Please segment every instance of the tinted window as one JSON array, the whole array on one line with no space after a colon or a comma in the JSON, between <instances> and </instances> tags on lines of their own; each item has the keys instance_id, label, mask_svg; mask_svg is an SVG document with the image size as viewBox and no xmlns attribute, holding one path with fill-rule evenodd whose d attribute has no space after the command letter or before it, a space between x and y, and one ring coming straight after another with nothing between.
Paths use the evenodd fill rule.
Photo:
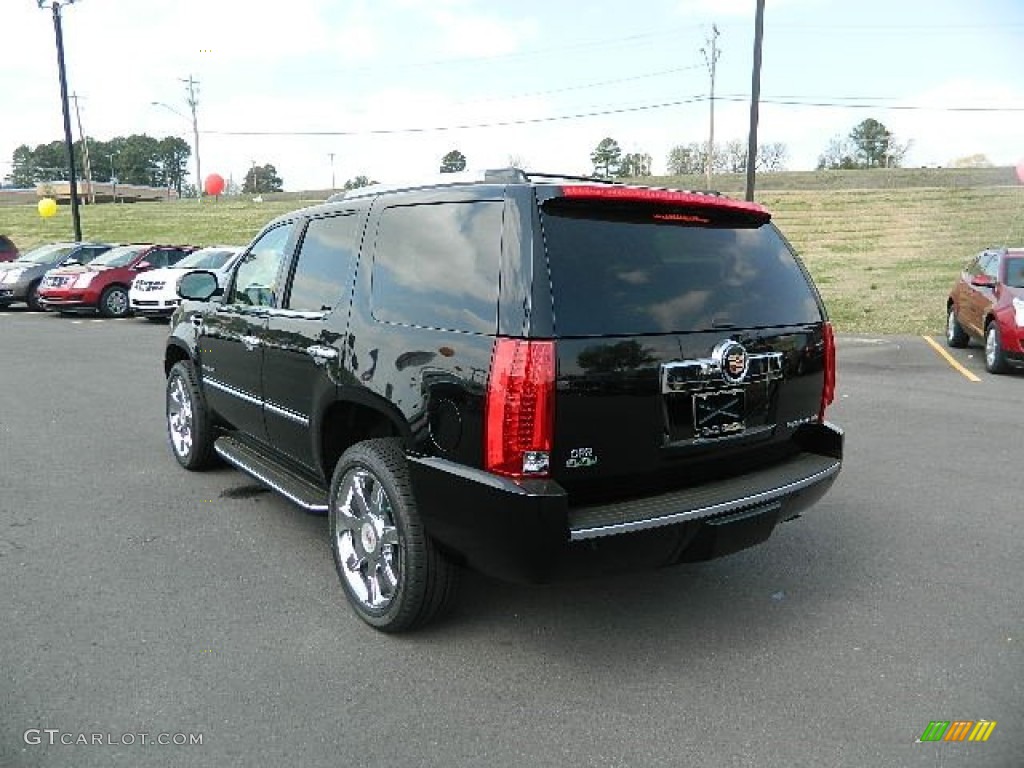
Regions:
<instances>
[{"instance_id":1,"label":"tinted window","mask_svg":"<svg viewBox=\"0 0 1024 768\"><path fill-rule=\"evenodd\" d=\"M277 278L292 228L290 223L271 229L262 235L242 259L236 272L229 303L256 306L273 306L277 296Z\"/></svg>"},{"instance_id":2,"label":"tinted window","mask_svg":"<svg viewBox=\"0 0 1024 768\"><path fill-rule=\"evenodd\" d=\"M149 263L153 268L162 268L168 266L168 251L164 250L154 250L145 256L144 261Z\"/></svg>"},{"instance_id":3,"label":"tinted window","mask_svg":"<svg viewBox=\"0 0 1024 768\"><path fill-rule=\"evenodd\" d=\"M502 201L485 201L388 208L381 216L372 276L373 316L382 321L486 334L496 332L499 261L501 245Z\"/></svg>"},{"instance_id":4,"label":"tinted window","mask_svg":"<svg viewBox=\"0 0 1024 768\"><path fill-rule=\"evenodd\" d=\"M75 257L81 264L89 263L99 256L110 250L110 246L95 246L82 249Z\"/></svg>"},{"instance_id":5,"label":"tinted window","mask_svg":"<svg viewBox=\"0 0 1024 768\"><path fill-rule=\"evenodd\" d=\"M817 300L792 253L772 225L726 227L686 225L635 217L603 218L547 212L542 216L553 288L556 330L561 335L623 335L798 324L821 321Z\"/></svg>"},{"instance_id":6,"label":"tinted window","mask_svg":"<svg viewBox=\"0 0 1024 768\"><path fill-rule=\"evenodd\" d=\"M357 217L353 215L311 220L305 234L294 271L286 307L301 311L331 310L346 292L351 282L351 267L355 254L357 233L356 229Z\"/></svg>"},{"instance_id":7,"label":"tinted window","mask_svg":"<svg viewBox=\"0 0 1024 768\"><path fill-rule=\"evenodd\" d=\"M1006 259L1006 285L1013 287L1024 288L1024 257L1012 257Z\"/></svg>"}]
</instances>

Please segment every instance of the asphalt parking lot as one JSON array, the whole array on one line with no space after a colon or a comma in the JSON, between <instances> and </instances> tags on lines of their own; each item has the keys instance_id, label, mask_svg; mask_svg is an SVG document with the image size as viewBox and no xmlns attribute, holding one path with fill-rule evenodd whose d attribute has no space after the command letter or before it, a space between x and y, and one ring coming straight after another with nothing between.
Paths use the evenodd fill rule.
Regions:
<instances>
[{"instance_id":1,"label":"asphalt parking lot","mask_svg":"<svg viewBox=\"0 0 1024 768\"><path fill-rule=\"evenodd\" d=\"M980 347L951 351L973 382L919 337L840 338L838 399L829 416L847 430L846 467L830 494L804 518L781 527L767 544L722 560L656 572L535 587L512 586L469 577L453 617L416 635L386 637L364 626L347 607L331 562L324 518L310 516L229 468L191 475L178 468L165 447L161 356L166 327L137 320L69 319L8 309L0 317L0 766L527 766L1020 766L1024 749L1024 573L1021 541L1024 374L986 375ZM916 743L930 721L983 720L999 723L986 743ZM160 734L184 737L202 744L153 744Z\"/></svg>"}]
</instances>

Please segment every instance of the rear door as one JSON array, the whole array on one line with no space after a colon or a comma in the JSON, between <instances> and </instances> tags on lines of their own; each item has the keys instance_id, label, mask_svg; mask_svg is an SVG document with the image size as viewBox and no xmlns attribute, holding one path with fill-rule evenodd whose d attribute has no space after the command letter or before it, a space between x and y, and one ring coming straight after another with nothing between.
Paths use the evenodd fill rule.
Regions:
<instances>
[{"instance_id":1,"label":"rear door","mask_svg":"<svg viewBox=\"0 0 1024 768\"><path fill-rule=\"evenodd\" d=\"M823 378L823 309L805 271L767 216L702 208L697 211L611 201L574 201L554 198L542 207L541 217L551 279L558 370L553 474L570 492L649 492L652 483L673 485L699 482L728 464L722 457L733 456L733 470L781 457L790 447L784 443L796 427L817 417Z\"/></svg>"},{"instance_id":2,"label":"rear door","mask_svg":"<svg viewBox=\"0 0 1024 768\"><path fill-rule=\"evenodd\" d=\"M311 435L320 434L315 422L325 403L333 401L341 360L342 339L346 329L353 279L353 269L363 217L353 211L310 220L293 262L281 307L269 310L264 338L262 382L266 425L269 444L315 472L316 457Z\"/></svg>"}]
</instances>

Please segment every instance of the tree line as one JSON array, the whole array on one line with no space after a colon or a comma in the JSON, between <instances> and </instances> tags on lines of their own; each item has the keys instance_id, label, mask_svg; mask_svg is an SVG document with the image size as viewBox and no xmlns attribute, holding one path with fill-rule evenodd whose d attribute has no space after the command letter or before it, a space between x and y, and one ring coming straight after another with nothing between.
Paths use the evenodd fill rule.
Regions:
<instances>
[{"instance_id":1,"label":"tree line","mask_svg":"<svg viewBox=\"0 0 1024 768\"><path fill-rule=\"evenodd\" d=\"M116 137L108 141L87 138L91 175L94 182L106 183L116 178L118 183L144 185L173 188L181 195L192 150L187 142L177 136L168 136L162 139L137 134ZM13 168L6 181L17 187L31 187L38 183L68 179L66 146L63 141L57 140L31 148L28 144L17 147L12 156ZM83 142L79 140L72 145L76 172L79 178L85 179Z\"/></svg>"}]
</instances>

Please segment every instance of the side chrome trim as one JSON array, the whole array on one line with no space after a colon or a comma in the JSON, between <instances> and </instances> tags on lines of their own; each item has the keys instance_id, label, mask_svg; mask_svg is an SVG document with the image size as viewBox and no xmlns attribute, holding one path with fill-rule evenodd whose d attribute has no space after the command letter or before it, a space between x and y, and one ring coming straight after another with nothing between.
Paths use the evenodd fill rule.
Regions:
<instances>
[{"instance_id":1,"label":"side chrome trim","mask_svg":"<svg viewBox=\"0 0 1024 768\"><path fill-rule=\"evenodd\" d=\"M264 401L264 407L271 412L305 427L309 426L309 420L307 417L274 404L269 401Z\"/></svg>"},{"instance_id":2,"label":"side chrome trim","mask_svg":"<svg viewBox=\"0 0 1024 768\"><path fill-rule=\"evenodd\" d=\"M655 517L607 525L579 528L570 528L570 541L576 541L664 526L713 516L747 507L761 506L816 484L836 475L841 470L841 462L837 460L834 465L796 481L769 490L728 501Z\"/></svg>"},{"instance_id":3,"label":"side chrome trim","mask_svg":"<svg viewBox=\"0 0 1024 768\"><path fill-rule=\"evenodd\" d=\"M263 404L262 400L243 391L230 386L208 376L203 376L203 383L207 384L215 389L243 400L249 403L259 406Z\"/></svg>"}]
</instances>

